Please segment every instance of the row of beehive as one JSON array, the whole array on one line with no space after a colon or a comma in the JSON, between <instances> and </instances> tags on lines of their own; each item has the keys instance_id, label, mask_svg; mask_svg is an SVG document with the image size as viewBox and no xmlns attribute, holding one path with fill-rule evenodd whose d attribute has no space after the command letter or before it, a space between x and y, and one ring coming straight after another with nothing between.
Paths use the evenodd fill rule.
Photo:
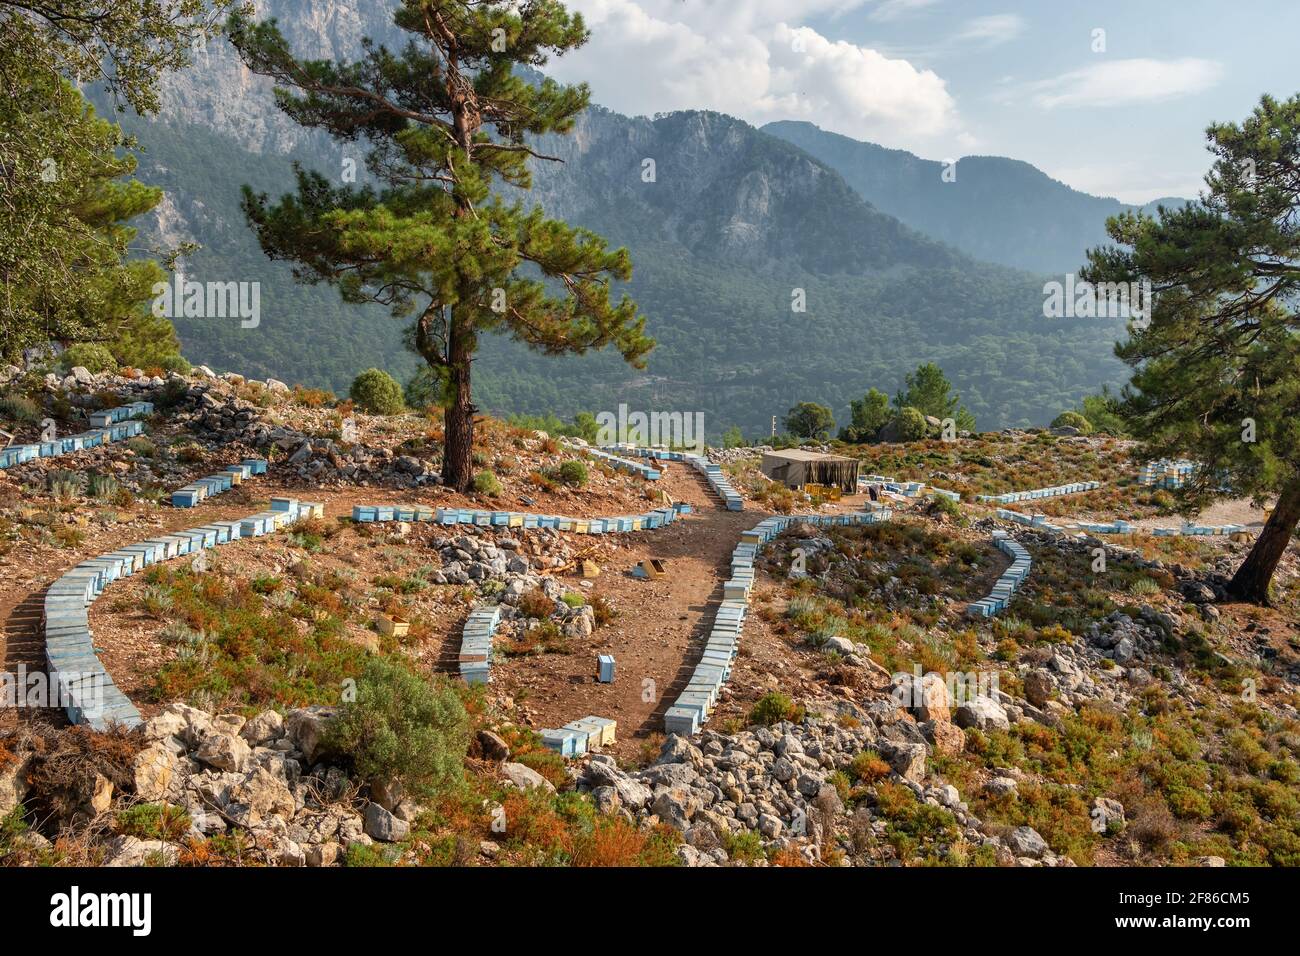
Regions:
<instances>
[{"instance_id":1,"label":"row of beehive","mask_svg":"<svg viewBox=\"0 0 1300 956\"><path fill-rule=\"evenodd\" d=\"M736 511L743 510L743 498L734 488L719 465L712 462L705 456L685 452L643 447L626 444L604 446L605 451L616 451L657 460L675 461L689 464L702 474L713 489L722 499L727 510Z\"/></svg>"},{"instance_id":2,"label":"row of beehive","mask_svg":"<svg viewBox=\"0 0 1300 956\"><path fill-rule=\"evenodd\" d=\"M173 507L194 507L203 500L229 490L252 476L265 474L267 470L267 462L263 459L245 459L241 464L232 466L206 478L200 479L172 493L170 500Z\"/></svg>"},{"instance_id":3,"label":"row of beehive","mask_svg":"<svg viewBox=\"0 0 1300 956\"><path fill-rule=\"evenodd\" d=\"M891 517L891 511L884 509L876 512L832 515L804 515L769 517L744 534L732 554L730 578L725 582L723 596L701 656L684 690L665 712L665 728L667 732L688 735L696 733L714 709L724 684L729 680L748 608L749 595L754 583L754 561L761 547L793 523L804 522L828 527L878 523Z\"/></svg>"},{"instance_id":4,"label":"row of beehive","mask_svg":"<svg viewBox=\"0 0 1300 956\"><path fill-rule=\"evenodd\" d=\"M490 679L490 667L493 655L493 636L500 622L500 604L471 610L463 629L458 661L460 675L468 683L488 683Z\"/></svg>"},{"instance_id":5,"label":"row of beehive","mask_svg":"<svg viewBox=\"0 0 1300 956\"><path fill-rule=\"evenodd\" d=\"M661 471L650 466L618 456L597 448L586 446L570 445L573 447L593 457L618 470L652 481L659 480L662 475Z\"/></svg>"},{"instance_id":6,"label":"row of beehive","mask_svg":"<svg viewBox=\"0 0 1300 956\"><path fill-rule=\"evenodd\" d=\"M110 583L160 562L225 544L239 539L266 534L303 517L323 515L323 505L276 497L271 502L272 510L242 519L221 521L132 544L77 565L50 586L45 598L43 623L48 671L69 719L102 731L112 722L135 727L140 721L139 711L115 685L98 658L88 620L89 607Z\"/></svg>"},{"instance_id":7,"label":"row of beehive","mask_svg":"<svg viewBox=\"0 0 1300 956\"><path fill-rule=\"evenodd\" d=\"M1018 492L1011 492L995 495L979 495L977 500L995 502L1003 504L1067 495L1093 490L1099 487L1100 483L1096 481L1072 482L1064 485Z\"/></svg>"},{"instance_id":8,"label":"row of beehive","mask_svg":"<svg viewBox=\"0 0 1300 956\"><path fill-rule=\"evenodd\" d=\"M1048 521L1046 515L1040 514L1028 515L1018 512L1005 509L996 509L996 516L1001 519L1010 521L1036 529L1056 534L1065 534L1065 529Z\"/></svg>"},{"instance_id":9,"label":"row of beehive","mask_svg":"<svg viewBox=\"0 0 1300 956\"><path fill-rule=\"evenodd\" d=\"M638 515L603 518L580 518L519 512L448 508L433 509L418 505L354 505L352 517L356 522L429 521L444 525L469 524L482 527L498 527L532 529L543 528L586 534L621 533L656 529L671 523L679 516L693 511L689 504L680 503Z\"/></svg>"},{"instance_id":10,"label":"row of beehive","mask_svg":"<svg viewBox=\"0 0 1300 956\"><path fill-rule=\"evenodd\" d=\"M859 478L858 483L861 488L872 485L878 485L885 491L907 497L919 497L923 492L926 486L925 482L907 481L880 475L867 475Z\"/></svg>"},{"instance_id":11,"label":"row of beehive","mask_svg":"<svg viewBox=\"0 0 1300 956\"><path fill-rule=\"evenodd\" d=\"M967 606L967 613L974 616L989 617L1005 609L1015 591L1029 574L1032 562L1028 551L1005 532L996 529L992 534L995 543L999 549L1012 558L1012 564L997 580L990 594L986 597Z\"/></svg>"},{"instance_id":12,"label":"row of beehive","mask_svg":"<svg viewBox=\"0 0 1300 956\"><path fill-rule=\"evenodd\" d=\"M614 720L593 715L572 721L558 729L543 729L539 731L543 743L546 747L567 758L577 757L597 748L615 743L617 724Z\"/></svg>"},{"instance_id":13,"label":"row of beehive","mask_svg":"<svg viewBox=\"0 0 1300 956\"><path fill-rule=\"evenodd\" d=\"M143 432L143 424L137 417L153 414L153 403L141 401L93 413L89 416L91 430L67 437L36 443L10 446L0 450L0 470L39 459L55 457L137 436Z\"/></svg>"}]
</instances>

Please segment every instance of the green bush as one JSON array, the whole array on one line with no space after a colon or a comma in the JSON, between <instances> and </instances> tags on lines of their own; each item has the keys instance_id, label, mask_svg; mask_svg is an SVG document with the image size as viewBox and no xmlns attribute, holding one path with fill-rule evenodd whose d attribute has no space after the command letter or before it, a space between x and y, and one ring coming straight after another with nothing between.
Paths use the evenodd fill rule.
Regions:
<instances>
[{"instance_id":1,"label":"green bush","mask_svg":"<svg viewBox=\"0 0 1300 956\"><path fill-rule=\"evenodd\" d=\"M165 372L174 372L181 375L189 375L193 367L189 361L179 354L173 354L164 357L157 362L157 366Z\"/></svg>"},{"instance_id":2,"label":"green bush","mask_svg":"<svg viewBox=\"0 0 1300 956\"><path fill-rule=\"evenodd\" d=\"M357 681L355 699L342 705L325 729L324 743L329 752L349 761L363 780L396 780L410 793L426 798L449 789L461 781L469 737L469 716L447 678L437 674L430 679L417 675L401 663L383 658L371 658Z\"/></svg>"},{"instance_id":3,"label":"green bush","mask_svg":"<svg viewBox=\"0 0 1300 956\"><path fill-rule=\"evenodd\" d=\"M928 431L928 427L925 417L921 411L913 407L906 407L900 410L895 420L899 441L906 442L917 441L925 438Z\"/></svg>"},{"instance_id":4,"label":"green bush","mask_svg":"<svg viewBox=\"0 0 1300 956\"><path fill-rule=\"evenodd\" d=\"M485 469L475 474L472 483L473 490L478 493L493 497L501 494L503 488L497 476L490 470Z\"/></svg>"},{"instance_id":5,"label":"green bush","mask_svg":"<svg viewBox=\"0 0 1300 956\"><path fill-rule=\"evenodd\" d=\"M355 378L350 389L350 397L362 410L373 414L388 415L400 413L405 407L402 386L385 371L375 368L364 370Z\"/></svg>"},{"instance_id":6,"label":"green bush","mask_svg":"<svg viewBox=\"0 0 1300 956\"><path fill-rule=\"evenodd\" d=\"M576 487L582 487L588 480L588 473L585 463L575 458L561 463L559 470L559 477L565 484Z\"/></svg>"},{"instance_id":7,"label":"green bush","mask_svg":"<svg viewBox=\"0 0 1300 956\"><path fill-rule=\"evenodd\" d=\"M33 425L38 424L42 416L41 408L29 397L19 394L8 394L0 398L0 420L7 420L19 424Z\"/></svg>"},{"instance_id":8,"label":"green bush","mask_svg":"<svg viewBox=\"0 0 1300 956\"><path fill-rule=\"evenodd\" d=\"M66 372L75 367L83 367L93 374L117 370L119 366L111 351L104 345L92 343L79 343L68 348L59 356L60 367Z\"/></svg>"},{"instance_id":9,"label":"green bush","mask_svg":"<svg viewBox=\"0 0 1300 956\"><path fill-rule=\"evenodd\" d=\"M801 718L800 709L795 706L787 696L778 692L769 692L761 696L749 713L749 723L758 724L769 726L784 720L794 721Z\"/></svg>"},{"instance_id":10,"label":"green bush","mask_svg":"<svg viewBox=\"0 0 1300 956\"><path fill-rule=\"evenodd\" d=\"M1051 428L1072 427L1076 429L1082 434L1090 434L1093 430L1092 424L1081 414L1075 411L1065 411L1052 420Z\"/></svg>"}]
</instances>

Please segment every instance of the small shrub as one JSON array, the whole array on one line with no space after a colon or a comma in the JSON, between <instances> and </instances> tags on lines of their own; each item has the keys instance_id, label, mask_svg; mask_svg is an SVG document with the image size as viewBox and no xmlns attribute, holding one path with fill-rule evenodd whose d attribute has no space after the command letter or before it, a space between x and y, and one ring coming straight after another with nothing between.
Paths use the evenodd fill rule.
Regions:
<instances>
[{"instance_id":1,"label":"small shrub","mask_svg":"<svg viewBox=\"0 0 1300 956\"><path fill-rule=\"evenodd\" d=\"M148 840L159 840L178 841L187 834L191 826L191 819L183 808L164 803L147 803L134 805L118 813L116 817L116 826L120 833Z\"/></svg>"},{"instance_id":2,"label":"small shrub","mask_svg":"<svg viewBox=\"0 0 1300 956\"><path fill-rule=\"evenodd\" d=\"M361 409L372 414L389 415L400 413L405 408L402 389L399 383L383 370L372 368L364 371L355 378L350 389L350 396Z\"/></svg>"},{"instance_id":3,"label":"small shrub","mask_svg":"<svg viewBox=\"0 0 1300 956\"><path fill-rule=\"evenodd\" d=\"M562 463L559 468L559 477L562 482L573 487L580 487L586 484L589 477L587 468L584 462L576 459L571 459Z\"/></svg>"},{"instance_id":4,"label":"small shrub","mask_svg":"<svg viewBox=\"0 0 1300 956\"><path fill-rule=\"evenodd\" d=\"M540 587L535 587L521 595L517 607L521 614L528 618L541 619L549 618L555 609L554 603Z\"/></svg>"},{"instance_id":5,"label":"small shrub","mask_svg":"<svg viewBox=\"0 0 1300 956\"><path fill-rule=\"evenodd\" d=\"M490 470L485 469L477 473L473 478L472 487L475 492L491 497L496 497L502 493L503 488L497 476Z\"/></svg>"},{"instance_id":6,"label":"small shrub","mask_svg":"<svg viewBox=\"0 0 1300 956\"><path fill-rule=\"evenodd\" d=\"M578 608L582 607L586 604L586 600L582 594L575 592L566 592L561 599L569 608Z\"/></svg>"},{"instance_id":7,"label":"small shrub","mask_svg":"<svg viewBox=\"0 0 1300 956\"><path fill-rule=\"evenodd\" d=\"M167 355L158 361L158 366L163 372L170 373L175 373L181 375L189 375L192 371L192 367L191 363L179 354Z\"/></svg>"},{"instance_id":8,"label":"small shrub","mask_svg":"<svg viewBox=\"0 0 1300 956\"><path fill-rule=\"evenodd\" d=\"M77 366L83 367L93 374L97 374L118 369L118 364L111 352L105 345L91 343L79 343L68 348L60 355L60 367L66 372Z\"/></svg>"},{"instance_id":9,"label":"small shrub","mask_svg":"<svg viewBox=\"0 0 1300 956\"><path fill-rule=\"evenodd\" d=\"M326 728L325 743L328 750L349 760L364 780L386 779L400 781L408 791L426 797L447 789L461 780L469 736L469 719L464 706L447 679L435 674L431 681L414 673L402 664L383 658L370 658L358 680L355 700L344 704Z\"/></svg>"},{"instance_id":10,"label":"small shrub","mask_svg":"<svg viewBox=\"0 0 1300 956\"><path fill-rule=\"evenodd\" d=\"M1052 420L1051 427L1056 428L1071 427L1076 429L1082 434L1090 434L1093 430L1091 423L1080 413L1073 411L1065 411Z\"/></svg>"},{"instance_id":11,"label":"small shrub","mask_svg":"<svg viewBox=\"0 0 1300 956\"><path fill-rule=\"evenodd\" d=\"M142 435L138 435L128 439L125 443L125 448L138 456L152 458L156 456L158 450L156 445L149 437Z\"/></svg>"},{"instance_id":12,"label":"small shrub","mask_svg":"<svg viewBox=\"0 0 1300 956\"><path fill-rule=\"evenodd\" d=\"M6 419L20 425L33 425L38 424L42 416L41 408L31 399L26 396L18 394L10 394L0 397L0 419Z\"/></svg>"},{"instance_id":13,"label":"small shrub","mask_svg":"<svg viewBox=\"0 0 1300 956\"><path fill-rule=\"evenodd\" d=\"M795 722L801 719L801 708L796 707L787 696L778 692L768 692L761 697L750 711L749 720L750 724L758 724L769 726L784 720Z\"/></svg>"}]
</instances>

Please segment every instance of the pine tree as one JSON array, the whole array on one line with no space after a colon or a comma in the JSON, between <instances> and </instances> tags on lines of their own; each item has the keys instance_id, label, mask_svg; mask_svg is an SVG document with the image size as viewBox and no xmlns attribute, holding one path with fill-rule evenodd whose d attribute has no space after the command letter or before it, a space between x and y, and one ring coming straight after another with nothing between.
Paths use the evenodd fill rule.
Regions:
<instances>
[{"instance_id":1,"label":"pine tree","mask_svg":"<svg viewBox=\"0 0 1300 956\"><path fill-rule=\"evenodd\" d=\"M1159 219L1126 213L1109 221L1108 232L1119 245L1091 251L1084 278L1093 282L1150 282L1154 302L1140 324L1130 323L1130 338L1116 347L1116 354L1135 370L1124 394L1123 414L1146 457L1186 456L1202 465L1182 494L1188 513L1217 498L1250 496L1261 506L1276 495L1276 503L1259 537L1230 582L1228 593L1243 600L1266 605L1273 573L1300 520L1300 319L1296 306L1300 286L1300 235L1294 226L1300 213L1300 95L1281 102L1266 95L1243 124L1214 124L1207 131L1210 152L1216 155L1201 202L1174 210L1160 210Z\"/></svg>"},{"instance_id":2,"label":"pine tree","mask_svg":"<svg viewBox=\"0 0 1300 956\"><path fill-rule=\"evenodd\" d=\"M410 341L444 388L444 483L462 491L471 483L474 416L470 371L483 332L505 333L547 354L579 353L613 344L630 364L640 368L653 343L644 333L644 319L626 295L616 306L610 299L610 281L630 279L631 263L625 248L611 251L598 235L545 217L540 208L506 202L492 190L498 185L528 189L530 160L552 160L530 146L530 137L569 132L590 98L586 85L562 86L549 79L532 86L515 74L516 65L535 67L586 42L584 21L553 0L403 0L393 19L412 41L395 52L366 40L360 60L340 63L296 59L273 21L255 24L240 14L229 20L230 37L249 69L275 79L279 105L293 120L346 141L368 144L367 166L382 186L333 185L320 173L297 171L297 193L274 202L245 190L244 209L269 257L294 261L299 279L335 284L346 301L386 303L397 317L413 317Z\"/></svg>"},{"instance_id":3,"label":"pine tree","mask_svg":"<svg viewBox=\"0 0 1300 956\"><path fill-rule=\"evenodd\" d=\"M900 411L909 407L916 408L924 414L941 419L953 419L957 430L972 431L976 428L974 416L960 404L960 396L953 393L951 384L939 366L933 363L921 364L913 373L906 376L905 387L895 398L895 406Z\"/></svg>"},{"instance_id":4,"label":"pine tree","mask_svg":"<svg viewBox=\"0 0 1300 956\"><path fill-rule=\"evenodd\" d=\"M131 144L116 125L99 117L71 83L34 64L19 63L0 52L0 72L18 81L0 97L0 128L6 132L0 144L0 356L11 357L24 348L47 342L105 342L112 345L151 323L145 309L153 284L163 278L162 270L152 261L126 259L136 231L125 223L155 207L163 193L129 178L136 159L126 150ZM175 348L174 332L167 326L164 339L154 338Z\"/></svg>"}]
</instances>

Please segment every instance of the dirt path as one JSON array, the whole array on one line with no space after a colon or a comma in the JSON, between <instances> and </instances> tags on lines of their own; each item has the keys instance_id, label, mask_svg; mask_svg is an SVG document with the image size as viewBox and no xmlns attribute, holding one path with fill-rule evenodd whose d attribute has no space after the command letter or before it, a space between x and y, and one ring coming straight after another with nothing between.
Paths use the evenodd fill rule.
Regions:
<instances>
[{"instance_id":1,"label":"dirt path","mask_svg":"<svg viewBox=\"0 0 1300 956\"><path fill-rule=\"evenodd\" d=\"M590 587L582 589L589 599L600 596L617 608L617 618L596 631L590 643L569 653L509 658L499 655L493 666L493 693L527 709L536 727L558 727L574 719L594 715L618 720L617 754L625 755L635 751L646 737L663 730L663 713L687 683L709 631L733 550L741 533L761 521L763 513L726 511L692 468L673 464L663 480L673 498L691 503L697 509L668 527L646 534L622 535L616 560L608 561ZM653 581L634 578L630 572L637 562L654 557L666 563L667 576ZM612 654L616 661L616 680L608 685L597 682L597 655Z\"/></svg>"}]
</instances>

